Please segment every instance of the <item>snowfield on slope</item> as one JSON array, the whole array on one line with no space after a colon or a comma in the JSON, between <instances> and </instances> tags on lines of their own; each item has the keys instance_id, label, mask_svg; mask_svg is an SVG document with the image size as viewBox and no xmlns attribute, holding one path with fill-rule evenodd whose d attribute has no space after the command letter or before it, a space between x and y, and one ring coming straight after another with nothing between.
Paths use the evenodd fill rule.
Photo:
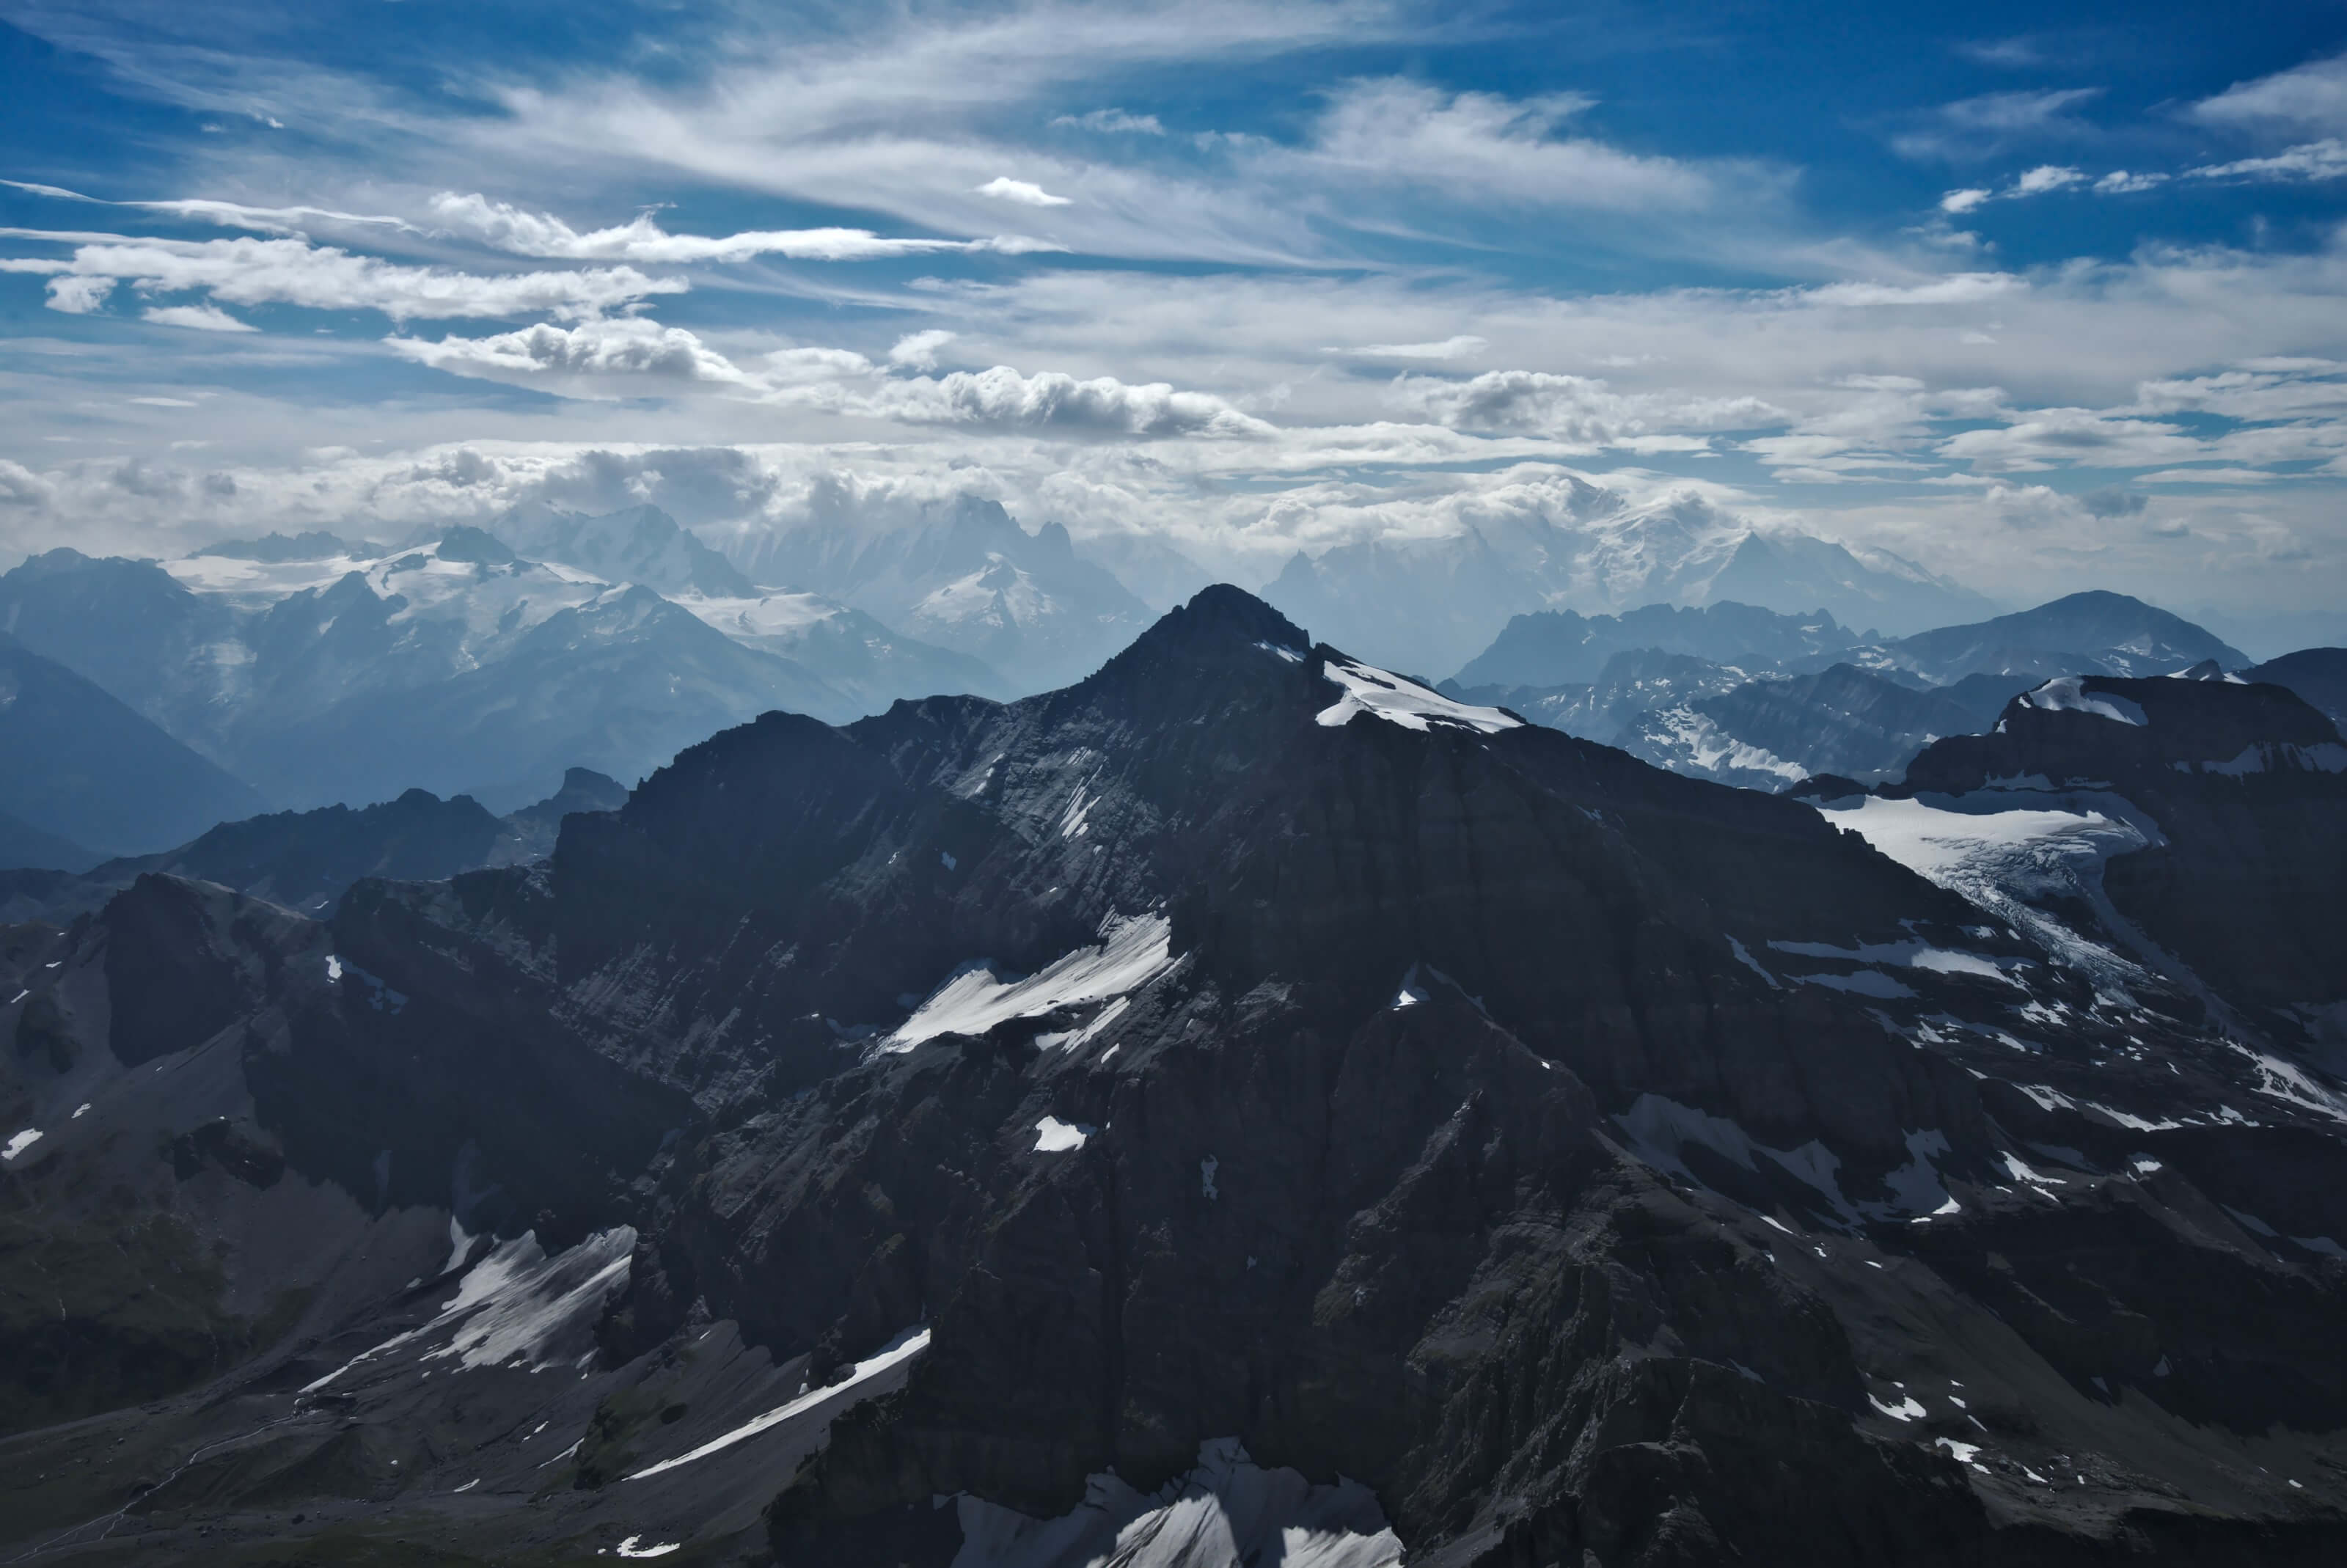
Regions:
<instances>
[{"instance_id":1,"label":"snowfield on slope","mask_svg":"<svg viewBox=\"0 0 2347 1568\"><path fill-rule=\"evenodd\" d=\"M1112 915L1102 923L1102 944L1071 951L1032 976L1021 979L1000 976L989 959L965 966L945 982L884 1041L882 1049L898 1052L944 1034L980 1035L998 1024L1017 1018L1039 1016L1064 1006L1112 1000L1135 991L1172 966L1170 918L1155 913L1129 917Z\"/></svg>"},{"instance_id":2,"label":"snowfield on slope","mask_svg":"<svg viewBox=\"0 0 2347 1568\"><path fill-rule=\"evenodd\" d=\"M1329 660L1323 662L1322 675L1344 692L1335 703L1316 714L1318 725L1338 728L1364 712L1409 730L1424 732L1438 724L1489 733L1522 726L1524 722L1500 710L1460 703L1399 676L1357 662Z\"/></svg>"}]
</instances>

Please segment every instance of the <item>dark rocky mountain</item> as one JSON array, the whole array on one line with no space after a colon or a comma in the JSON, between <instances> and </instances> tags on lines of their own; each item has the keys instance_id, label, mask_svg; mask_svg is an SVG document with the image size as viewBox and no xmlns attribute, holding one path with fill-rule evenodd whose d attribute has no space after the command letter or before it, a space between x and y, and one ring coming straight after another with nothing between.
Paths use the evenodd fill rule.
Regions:
<instances>
[{"instance_id":1,"label":"dark rocky mountain","mask_svg":"<svg viewBox=\"0 0 2347 1568\"><path fill-rule=\"evenodd\" d=\"M573 767L557 794L500 819L466 795L444 800L418 788L392 801L357 808L335 805L301 813L278 813L222 824L170 852L105 861L79 876L58 876L49 873L0 875L0 921L15 924L42 919L61 925L99 908L142 876L159 874L210 883L311 916L332 911L353 884L369 878L442 882L464 872L541 859L552 852L563 818L572 814L615 810L627 799L627 789L600 773Z\"/></svg>"},{"instance_id":2,"label":"dark rocky mountain","mask_svg":"<svg viewBox=\"0 0 2347 1568\"><path fill-rule=\"evenodd\" d=\"M542 858L553 851L564 818L571 814L610 812L623 806L630 791L616 780L588 768L575 766L566 770L560 788L554 794L513 813L505 819L523 858Z\"/></svg>"},{"instance_id":3,"label":"dark rocky mountain","mask_svg":"<svg viewBox=\"0 0 2347 1568\"><path fill-rule=\"evenodd\" d=\"M2287 687L2338 723L2347 724L2347 649L2320 648L2300 651L2240 671L2246 680Z\"/></svg>"},{"instance_id":4,"label":"dark rocky mountain","mask_svg":"<svg viewBox=\"0 0 2347 1568\"><path fill-rule=\"evenodd\" d=\"M149 875L74 928L19 928L0 944L8 1106L0 1301L0 1537L63 1558L586 1560L1033 1565L1087 1560L1108 1531L1133 1568L1266 1563L1503 1565L2320 1563L2347 1548L2346 1135L2320 1051L2237 1033L2225 972L2112 974L1994 885L1939 886L1799 801L1718 787L1356 663L1244 593L1206 590L1078 685L1015 703L935 697L839 728L774 712L687 749L610 814L568 816L552 861L426 883L364 882L322 923L187 880ZM2246 733L2265 774L2168 770L2185 789L2325 780L2323 738L2270 703L2240 725L2213 710L2169 763ZM2145 713L2270 688L2152 681ZM2049 733L1994 766L2087 754ZM2126 728L2056 694L2021 710Z\"/></svg>"},{"instance_id":5,"label":"dark rocky mountain","mask_svg":"<svg viewBox=\"0 0 2347 1568\"><path fill-rule=\"evenodd\" d=\"M997 501L964 494L900 528L881 527L832 509L798 528L745 533L729 549L730 558L750 577L835 598L930 644L983 661L1018 691L1033 691L1070 682L1090 671L1133 638L1151 619L1144 606L1109 570L1077 554L1064 527L1050 522L1030 536Z\"/></svg>"},{"instance_id":6,"label":"dark rocky mountain","mask_svg":"<svg viewBox=\"0 0 2347 1568\"><path fill-rule=\"evenodd\" d=\"M1884 667L1908 671L1940 685L1976 673L2049 678L2073 673L2135 677L2169 674L2211 658L2229 671L2250 663L2247 657L2193 623L2126 595L2098 590L2070 595L2027 610L1973 624L1942 627L1884 645L1878 661Z\"/></svg>"},{"instance_id":7,"label":"dark rocky mountain","mask_svg":"<svg viewBox=\"0 0 2347 1568\"><path fill-rule=\"evenodd\" d=\"M1942 737L1988 729L2017 682L2010 678L1973 677L1960 688L1915 690L1871 671L1840 662L1814 674L1753 681L1719 692L1655 708L1634 718L1617 733L1616 743L1656 765L1727 783L1775 790L1809 774L1830 773L1872 782L1897 776L1919 750Z\"/></svg>"},{"instance_id":8,"label":"dark rocky mountain","mask_svg":"<svg viewBox=\"0 0 2347 1568\"><path fill-rule=\"evenodd\" d=\"M222 820L251 815L265 804L258 794L82 676L0 632L0 812L21 825L13 843L0 842L0 865L83 869L82 854L149 850L183 840Z\"/></svg>"},{"instance_id":9,"label":"dark rocky mountain","mask_svg":"<svg viewBox=\"0 0 2347 1568\"><path fill-rule=\"evenodd\" d=\"M1599 682L1608 661L1621 652L1648 650L1696 657L1719 664L1769 667L1843 650L1863 641L1823 613L1784 615L1728 600L1695 608L1653 604L1616 616L1583 616L1569 610L1543 610L1512 619L1491 645L1457 673L1460 686L1549 687Z\"/></svg>"},{"instance_id":10,"label":"dark rocky mountain","mask_svg":"<svg viewBox=\"0 0 2347 1568\"><path fill-rule=\"evenodd\" d=\"M2106 861L2090 931L2124 955L2224 1004L2224 1016L2252 1037L2305 1038L2328 1046L2335 1064L2347 1064L2347 924L2336 917L2337 890L2347 886L2347 750L2333 722L2283 687L2260 683L2065 677L2014 698L1992 733L1951 737L1926 749L1909 765L1903 784L1881 793L1897 800L1989 799L2008 809L2099 814L2138 841Z\"/></svg>"}]
</instances>

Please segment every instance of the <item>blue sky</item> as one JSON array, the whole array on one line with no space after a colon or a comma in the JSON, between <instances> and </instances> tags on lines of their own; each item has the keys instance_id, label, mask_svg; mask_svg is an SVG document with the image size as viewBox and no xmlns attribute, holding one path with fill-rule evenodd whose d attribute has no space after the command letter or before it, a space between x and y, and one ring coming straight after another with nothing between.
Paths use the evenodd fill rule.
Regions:
<instances>
[{"instance_id":1,"label":"blue sky","mask_svg":"<svg viewBox=\"0 0 2347 1568\"><path fill-rule=\"evenodd\" d=\"M881 5L0 3L0 559L60 542L153 554L265 526L398 529L542 497L582 507L652 497L699 527L786 526L825 506L887 517L960 488L1133 551L1158 540L1239 581L1261 580L1294 548L1456 529L1493 513L1540 511L1578 474L1640 496L1690 487L1734 513L1894 550L2015 603L2099 584L2221 614L2322 614L2340 595L2347 446L2347 6L1699 5Z\"/></svg>"}]
</instances>

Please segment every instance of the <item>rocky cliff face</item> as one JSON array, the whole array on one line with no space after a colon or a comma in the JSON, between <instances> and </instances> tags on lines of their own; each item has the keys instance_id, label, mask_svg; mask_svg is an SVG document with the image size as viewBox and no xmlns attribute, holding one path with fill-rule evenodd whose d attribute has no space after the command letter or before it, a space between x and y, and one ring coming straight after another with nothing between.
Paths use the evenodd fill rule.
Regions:
<instances>
[{"instance_id":1,"label":"rocky cliff face","mask_svg":"<svg viewBox=\"0 0 2347 1568\"><path fill-rule=\"evenodd\" d=\"M356 888L327 926L152 877L87 925L9 954L61 1055L11 1058L27 1128L5 1178L27 1234L59 1245L101 1160L144 1174L140 1206L204 1241L227 1275L310 1292L280 1320L207 1286L203 1310L243 1325L212 1362L144 1377L150 1412L18 1438L13 1457L84 1458L72 1490L4 1498L18 1539L131 1539L179 1556L328 1532L445 1543L487 1558L662 1547L784 1563L1052 1563L1113 1515L1137 1563L1220 1568L1278 1540L1284 1560L1458 1564L1950 1563L2325 1559L2347 1542L2347 1389L2330 1348L2347 1301L2347 1148L2321 1061L2227 1034L2213 982L2144 970L2122 986L1988 893L1924 878L1805 804L1698 782L1357 663L1235 589L1208 589L1077 686L1012 704L938 698L840 728L773 713L688 750L610 814L569 816L548 865ZM317 1204L308 1276L268 1260L254 1224L274 1193ZM141 1151L186 1142L186 1179Z\"/></svg>"}]
</instances>

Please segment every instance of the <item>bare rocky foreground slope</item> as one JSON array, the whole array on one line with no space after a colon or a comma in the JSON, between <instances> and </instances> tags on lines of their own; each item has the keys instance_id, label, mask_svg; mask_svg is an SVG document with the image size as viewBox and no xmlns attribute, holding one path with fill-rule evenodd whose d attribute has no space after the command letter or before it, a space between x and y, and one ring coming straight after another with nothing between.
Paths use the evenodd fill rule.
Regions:
<instances>
[{"instance_id":1,"label":"bare rocky foreground slope","mask_svg":"<svg viewBox=\"0 0 2347 1568\"><path fill-rule=\"evenodd\" d=\"M2347 1145L2337 1084L2336 937L2273 938L2347 803L2330 722L2277 687L2093 681L2018 698L2002 734L1927 752L1896 797L1828 784L1811 804L1696 781L1355 663L1236 589L1209 589L1080 685L1014 703L933 698L840 728L773 713L690 749L612 812L568 816L550 861L425 883L362 882L323 923L196 881L150 875L70 928L15 927L0 945L0 1028L9 1031L0 1255L0 1557L51 1563L731 1562L1048 1568L1114 1560L1154 1568L1570 1565L2335 1563L2347 1550ZM1884 824L1921 809L1970 821L1977 855ZM1997 822L2014 786L2085 839Z\"/></svg>"}]
</instances>

